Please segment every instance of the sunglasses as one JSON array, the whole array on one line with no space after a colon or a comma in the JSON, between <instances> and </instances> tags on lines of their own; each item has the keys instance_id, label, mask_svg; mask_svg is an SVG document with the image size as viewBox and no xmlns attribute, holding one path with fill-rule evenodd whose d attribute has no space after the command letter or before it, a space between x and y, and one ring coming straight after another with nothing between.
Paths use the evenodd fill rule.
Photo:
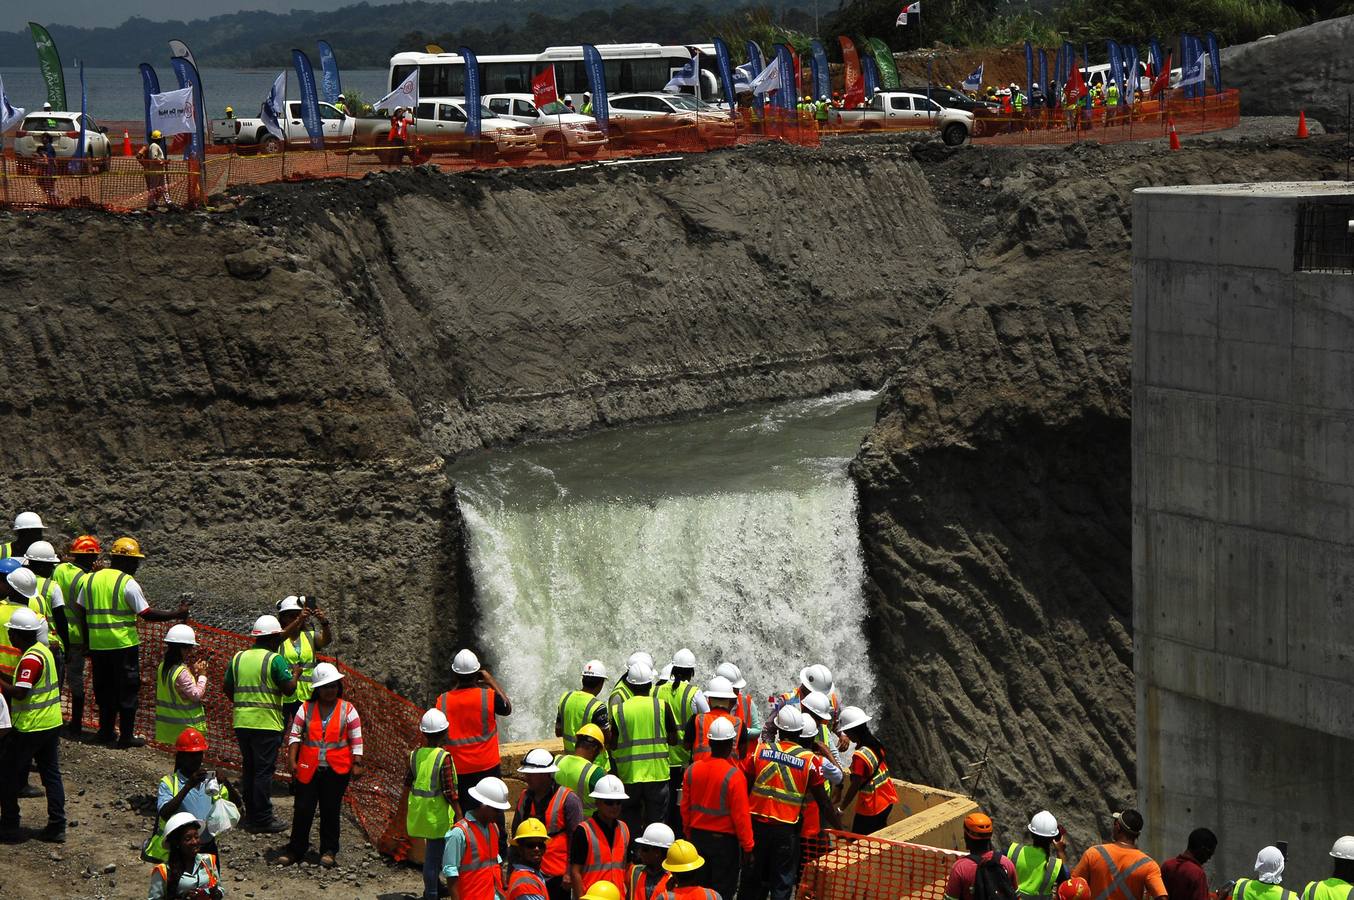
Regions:
<instances>
[{"instance_id":1,"label":"sunglasses","mask_svg":"<svg viewBox=\"0 0 1354 900\"><path fill-rule=\"evenodd\" d=\"M611 806L618 806L622 805L622 801L618 800L610 800L600 799L596 801L598 805Z\"/></svg>"}]
</instances>

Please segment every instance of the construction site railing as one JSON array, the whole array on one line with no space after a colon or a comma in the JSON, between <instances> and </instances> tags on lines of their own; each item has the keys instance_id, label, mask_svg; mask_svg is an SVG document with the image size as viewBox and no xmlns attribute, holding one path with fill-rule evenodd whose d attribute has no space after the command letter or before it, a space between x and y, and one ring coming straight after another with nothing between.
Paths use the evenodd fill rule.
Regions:
<instances>
[{"instance_id":1,"label":"construction site railing","mask_svg":"<svg viewBox=\"0 0 1354 900\"><path fill-rule=\"evenodd\" d=\"M801 900L943 900L949 872L955 861L966 855L960 852L837 831L827 831L820 837L802 842L802 865L796 896Z\"/></svg>"}]
</instances>

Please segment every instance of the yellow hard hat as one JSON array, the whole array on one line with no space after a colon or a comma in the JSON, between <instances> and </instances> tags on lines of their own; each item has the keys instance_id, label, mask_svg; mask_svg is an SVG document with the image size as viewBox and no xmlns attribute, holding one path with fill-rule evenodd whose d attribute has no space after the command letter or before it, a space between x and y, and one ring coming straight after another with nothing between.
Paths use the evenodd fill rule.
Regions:
<instances>
[{"instance_id":1,"label":"yellow hard hat","mask_svg":"<svg viewBox=\"0 0 1354 900\"><path fill-rule=\"evenodd\" d=\"M110 551L111 555L144 558L144 555L138 542L135 538L123 536L114 541ZM152 136L158 136L158 132L154 132Z\"/></svg>"},{"instance_id":2,"label":"yellow hard hat","mask_svg":"<svg viewBox=\"0 0 1354 900\"><path fill-rule=\"evenodd\" d=\"M527 818L518 825L513 840L514 844L519 844L524 840L537 839L543 841L547 841L549 837L546 827L538 818Z\"/></svg>"},{"instance_id":3,"label":"yellow hard hat","mask_svg":"<svg viewBox=\"0 0 1354 900\"><path fill-rule=\"evenodd\" d=\"M589 737L605 747L605 736L599 727L592 723L587 723L578 729L576 733L576 737Z\"/></svg>"},{"instance_id":4,"label":"yellow hard hat","mask_svg":"<svg viewBox=\"0 0 1354 900\"><path fill-rule=\"evenodd\" d=\"M162 135L161 131L157 129L151 132L151 139L161 139Z\"/></svg>"},{"instance_id":5,"label":"yellow hard hat","mask_svg":"<svg viewBox=\"0 0 1354 900\"><path fill-rule=\"evenodd\" d=\"M693 844L685 840L677 840L669 848L662 867L667 871L680 873L692 871L701 867L705 861L699 854Z\"/></svg>"},{"instance_id":6,"label":"yellow hard hat","mask_svg":"<svg viewBox=\"0 0 1354 900\"><path fill-rule=\"evenodd\" d=\"M226 113L233 112L233 107L232 107L228 105L225 108Z\"/></svg>"},{"instance_id":7,"label":"yellow hard hat","mask_svg":"<svg viewBox=\"0 0 1354 900\"><path fill-rule=\"evenodd\" d=\"M621 900L621 895L619 890L616 885L608 881L598 881L591 886L582 896L579 900Z\"/></svg>"}]
</instances>

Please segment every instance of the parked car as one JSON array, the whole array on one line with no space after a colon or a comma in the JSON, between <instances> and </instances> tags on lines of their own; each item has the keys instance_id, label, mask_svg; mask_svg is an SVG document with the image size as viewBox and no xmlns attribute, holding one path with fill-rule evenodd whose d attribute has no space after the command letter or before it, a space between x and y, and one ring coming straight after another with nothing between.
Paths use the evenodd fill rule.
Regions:
<instances>
[{"instance_id":1,"label":"parked car","mask_svg":"<svg viewBox=\"0 0 1354 900\"><path fill-rule=\"evenodd\" d=\"M976 100L953 88L930 86L929 97L943 107L971 112L978 114L985 110L1000 110L1000 104L980 99ZM921 86L906 86L902 88L903 92L928 96L927 86Z\"/></svg>"},{"instance_id":2,"label":"parked car","mask_svg":"<svg viewBox=\"0 0 1354 900\"><path fill-rule=\"evenodd\" d=\"M80 144L80 112L45 111L26 116L15 134L14 151L19 172L32 171L38 148L43 144L44 135L52 134L55 154L60 159L74 159ZM91 116L85 115L84 147L91 171L106 171L111 157L111 146L106 134L107 129L99 126Z\"/></svg>"},{"instance_id":3,"label":"parked car","mask_svg":"<svg viewBox=\"0 0 1354 900\"><path fill-rule=\"evenodd\" d=\"M259 117L231 117L210 120L211 141L215 144L233 144L246 151L255 150L269 154L282 152L284 140L269 132ZM326 102L319 102L325 147L340 147L350 145L353 141L355 119ZM310 138L301 116L302 101L294 100L286 102L286 115L280 122L285 134L286 145L295 148L309 148Z\"/></svg>"},{"instance_id":4,"label":"parked car","mask_svg":"<svg viewBox=\"0 0 1354 900\"><path fill-rule=\"evenodd\" d=\"M610 112L609 137L613 145L625 143L686 144L697 143L706 147L731 145L737 141L736 126L728 111L696 99L692 95L664 92L618 94L608 98Z\"/></svg>"},{"instance_id":5,"label":"parked car","mask_svg":"<svg viewBox=\"0 0 1354 900\"><path fill-rule=\"evenodd\" d=\"M607 137L598 126L594 117L571 112L561 103L556 101L541 108L537 107L531 94L521 93L506 93L485 96L485 105L497 117L511 120L531 127L540 145L551 158L564 158L566 147L569 152L584 156L592 156L607 144Z\"/></svg>"},{"instance_id":6,"label":"parked car","mask_svg":"<svg viewBox=\"0 0 1354 900\"><path fill-rule=\"evenodd\" d=\"M903 92L877 92L864 109L836 111L837 120L843 128L857 128L862 130L901 129L936 130L947 145L958 146L968 139L973 130L975 117L972 112L945 108L923 94Z\"/></svg>"}]
</instances>

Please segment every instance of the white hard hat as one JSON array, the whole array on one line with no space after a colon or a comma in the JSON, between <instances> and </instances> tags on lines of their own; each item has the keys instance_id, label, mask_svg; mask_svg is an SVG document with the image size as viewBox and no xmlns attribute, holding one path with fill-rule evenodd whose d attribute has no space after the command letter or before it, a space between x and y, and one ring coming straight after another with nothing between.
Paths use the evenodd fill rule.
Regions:
<instances>
[{"instance_id":1,"label":"white hard hat","mask_svg":"<svg viewBox=\"0 0 1354 900\"><path fill-rule=\"evenodd\" d=\"M480 671L481 667L480 661L474 652L468 649L462 649L454 656L452 668L456 675L469 675Z\"/></svg>"},{"instance_id":2,"label":"white hard hat","mask_svg":"<svg viewBox=\"0 0 1354 900\"><path fill-rule=\"evenodd\" d=\"M573 99L571 94L566 94L564 98L565 102L572 102Z\"/></svg>"},{"instance_id":3,"label":"white hard hat","mask_svg":"<svg viewBox=\"0 0 1354 900\"><path fill-rule=\"evenodd\" d=\"M861 708L853 706L847 706L842 709L839 722L839 727L841 731L845 732L871 721L872 717L865 713Z\"/></svg>"},{"instance_id":4,"label":"white hard hat","mask_svg":"<svg viewBox=\"0 0 1354 900\"><path fill-rule=\"evenodd\" d=\"M653 673L652 668L641 661L637 661L629 665L625 681L633 685L646 685L653 683Z\"/></svg>"},{"instance_id":5,"label":"white hard hat","mask_svg":"<svg viewBox=\"0 0 1354 900\"><path fill-rule=\"evenodd\" d=\"M595 800L621 800L630 799L625 791L624 785L616 775L606 775L599 779L591 792L590 796Z\"/></svg>"},{"instance_id":6,"label":"white hard hat","mask_svg":"<svg viewBox=\"0 0 1354 900\"><path fill-rule=\"evenodd\" d=\"M333 664L326 662L319 662L313 669L311 677L311 687L315 689L338 681L346 677Z\"/></svg>"},{"instance_id":7,"label":"white hard hat","mask_svg":"<svg viewBox=\"0 0 1354 900\"><path fill-rule=\"evenodd\" d=\"M584 98L592 96L590 91L584 91L583 94Z\"/></svg>"},{"instance_id":8,"label":"white hard hat","mask_svg":"<svg viewBox=\"0 0 1354 900\"><path fill-rule=\"evenodd\" d=\"M802 726L800 733L800 737L814 737L819 733L820 723L811 715L805 715L801 714Z\"/></svg>"},{"instance_id":9,"label":"white hard hat","mask_svg":"<svg viewBox=\"0 0 1354 900\"><path fill-rule=\"evenodd\" d=\"M427 734L436 734L445 731L449 728L449 723L447 718L441 710L436 708L431 708L424 713L420 721L420 732Z\"/></svg>"},{"instance_id":10,"label":"white hard hat","mask_svg":"<svg viewBox=\"0 0 1354 900\"><path fill-rule=\"evenodd\" d=\"M704 691L705 696L710 699L736 699L737 695L734 691L729 679L717 675L708 682Z\"/></svg>"},{"instance_id":11,"label":"white hard hat","mask_svg":"<svg viewBox=\"0 0 1354 900\"><path fill-rule=\"evenodd\" d=\"M1034 835L1042 837L1058 837L1058 824L1055 817L1049 812L1045 810L1041 810L1034 815L1027 826L1029 832Z\"/></svg>"},{"instance_id":12,"label":"white hard hat","mask_svg":"<svg viewBox=\"0 0 1354 900\"><path fill-rule=\"evenodd\" d=\"M8 623L8 628L19 631L41 631L41 619L37 614L27 607L19 607L12 615Z\"/></svg>"},{"instance_id":13,"label":"white hard hat","mask_svg":"<svg viewBox=\"0 0 1354 900\"><path fill-rule=\"evenodd\" d=\"M8 584L26 598L30 599L37 594L37 576L32 570L20 567L9 573L6 577Z\"/></svg>"},{"instance_id":14,"label":"white hard hat","mask_svg":"<svg viewBox=\"0 0 1354 900\"><path fill-rule=\"evenodd\" d=\"M594 659L587 662L584 666L581 673L583 677L593 677L606 679L607 675L606 667L602 661Z\"/></svg>"},{"instance_id":15,"label":"white hard hat","mask_svg":"<svg viewBox=\"0 0 1354 900\"><path fill-rule=\"evenodd\" d=\"M491 776L483 779L467 791L471 797L488 806L496 809L507 810L511 808L509 800L509 791L507 785L499 778Z\"/></svg>"},{"instance_id":16,"label":"white hard hat","mask_svg":"<svg viewBox=\"0 0 1354 900\"><path fill-rule=\"evenodd\" d=\"M47 541L36 541L30 545L24 556L24 562L35 561L58 563L60 559L51 543Z\"/></svg>"},{"instance_id":17,"label":"white hard hat","mask_svg":"<svg viewBox=\"0 0 1354 900\"><path fill-rule=\"evenodd\" d=\"M256 636L264 636L278 634L283 630L276 616L270 614L266 614L257 618L251 630L251 635Z\"/></svg>"},{"instance_id":18,"label":"white hard hat","mask_svg":"<svg viewBox=\"0 0 1354 900\"><path fill-rule=\"evenodd\" d=\"M296 595L289 595L278 602L277 607L278 611L300 611L302 608L301 598Z\"/></svg>"},{"instance_id":19,"label":"white hard hat","mask_svg":"<svg viewBox=\"0 0 1354 900\"><path fill-rule=\"evenodd\" d=\"M732 686L736 690L740 690L746 686L746 681L742 676L739 667L733 663L729 662L721 662L716 670L716 674L729 680Z\"/></svg>"},{"instance_id":20,"label":"white hard hat","mask_svg":"<svg viewBox=\"0 0 1354 900\"><path fill-rule=\"evenodd\" d=\"M197 646L194 629L187 624L179 623L169 628L163 640L167 643L188 646Z\"/></svg>"},{"instance_id":21,"label":"white hard hat","mask_svg":"<svg viewBox=\"0 0 1354 900\"><path fill-rule=\"evenodd\" d=\"M647 651L635 651L627 658L626 665L627 667L637 662L642 662L652 669L654 662L653 658Z\"/></svg>"},{"instance_id":22,"label":"white hard hat","mask_svg":"<svg viewBox=\"0 0 1354 900\"><path fill-rule=\"evenodd\" d=\"M716 718L711 724L708 731L708 738L712 741L720 741L733 740L736 736L736 729L732 719L725 717Z\"/></svg>"},{"instance_id":23,"label":"white hard hat","mask_svg":"<svg viewBox=\"0 0 1354 900\"><path fill-rule=\"evenodd\" d=\"M14 521L13 530L34 529L44 529L45 527L39 515L30 511L25 511L18 514Z\"/></svg>"},{"instance_id":24,"label":"white hard hat","mask_svg":"<svg viewBox=\"0 0 1354 900\"><path fill-rule=\"evenodd\" d=\"M43 111L47 111L53 109L49 101L44 101L42 107Z\"/></svg>"},{"instance_id":25,"label":"white hard hat","mask_svg":"<svg viewBox=\"0 0 1354 900\"><path fill-rule=\"evenodd\" d=\"M831 692L833 685L832 673L827 667L821 664L815 664L802 669L800 675L801 685L811 691L820 691L826 694Z\"/></svg>"},{"instance_id":26,"label":"white hard hat","mask_svg":"<svg viewBox=\"0 0 1354 900\"><path fill-rule=\"evenodd\" d=\"M664 666L659 675L659 680L666 683L672 679L672 671L674 667L670 662Z\"/></svg>"},{"instance_id":27,"label":"white hard hat","mask_svg":"<svg viewBox=\"0 0 1354 900\"><path fill-rule=\"evenodd\" d=\"M696 659L692 651L686 648L682 648L674 654L671 665L674 668L695 668L697 664Z\"/></svg>"},{"instance_id":28,"label":"white hard hat","mask_svg":"<svg viewBox=\"0 0 1354 900\"><path fill-rule=\"evenodd\" d=\"M551 753L543 748L535 748L527 753L517 771L522 774L548 774L557 772L558 768Z\"/></svg>"},{"instance_id":29,"label":"white hard hat","mask_svg":"<svg viewBox=\"0 0 1354 900\"><path fill-rule=\"evenodd\" d=\"M819 691L813 691L804 697L801 702L801 706L819 719L828 720L832 715L831 703L827 695Z\"/></svg>"},{"instance_id":30,"label":"white hard hat","mask_svg":"<svg viewBox=\"0 0 1354 900\"><path fill-rule=\"evenodd\" d=\"M170 817L166 822L163 833L166 838L186 825L194 825L201 830L204 826L204 822L188 812L179 812Z\"/></svg>"},{"instance_id":31,"label":"white hard hat","mask_svg":"<svg viewBox=\"0 0 1354 900\"><path fill-rule=\"evenodd\" d=\"M1348 860L1354 860L1354 835L1346 835L1337 839L1332 847L1329 855L1334 858Z\"/></svg>"},{"instance_id":32,"label":"white hard hat","mask_svg":"<svg viewBox=\"0 0 1354 900\"><path fill-rule=\"evenodd\" d=\"M796 706L785 704L777 713L774 719L774 723L777 729L786 733L796 734L802 729L802 714Z\"/></svg>"},{"instance_id":33,"label":"white hard hat","mask_svg":"<svg viewBox=\"0 0 1354 900\"><path fill-rule=\"evenodd\" d=\"M641 836L635 839L635 843L642 845L668 850L675 841L676 837L671 827L661 822L656 822L648 825Z\"/></svg>"}]
</instances>

